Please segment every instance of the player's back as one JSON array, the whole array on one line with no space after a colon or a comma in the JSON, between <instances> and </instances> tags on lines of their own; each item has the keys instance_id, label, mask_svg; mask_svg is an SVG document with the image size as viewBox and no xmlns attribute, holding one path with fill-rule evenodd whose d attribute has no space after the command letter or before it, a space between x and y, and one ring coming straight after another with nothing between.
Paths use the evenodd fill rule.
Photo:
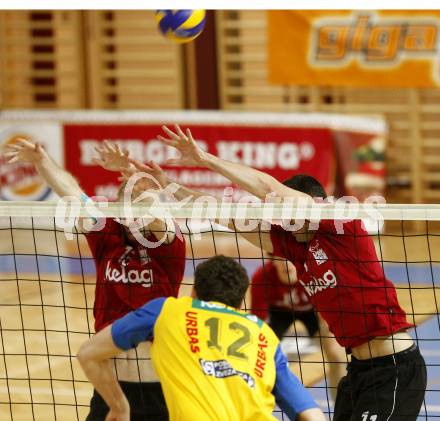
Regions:
<instances>
[{"instance_id":1,"label":"player's back","mask_svg":"<svg viewBox=\"0 0 440 421\"><path fill-rule=\"evenodd\" d=\"M162 384L171 420L211 421L244 420L273 420L274 397L272 393L276 377L275 354L279 341L270 328L255 316L234 309L219 303L209 302L184 297L179 299L169 298L165 301L154 328L154 339L152 347L153 362Z\"/></svg>"}]
</instances>

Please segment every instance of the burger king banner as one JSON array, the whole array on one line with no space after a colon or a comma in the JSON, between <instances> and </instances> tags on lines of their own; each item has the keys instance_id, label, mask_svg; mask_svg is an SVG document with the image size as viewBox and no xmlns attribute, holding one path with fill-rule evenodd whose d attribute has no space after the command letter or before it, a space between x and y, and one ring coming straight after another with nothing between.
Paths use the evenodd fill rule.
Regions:
<instances>
[{"instance_id":1,"label":"burger king banner","mask_svg":"<svg viewBox=\"0 0 440 421\"><path fill-rule=\"evenodd\" d=\"M269 78L272 83L303 85L348 86L366 87L371 86L382 87L431 87L440 86L439 38L440 34L440 11L397 10L387 11L304 11L279 11L268 11L269 57Z\"/></svg>"},{"instance_id":2,"label":"burger king banner","mask_svg":"<svg viewBox=\"0 0 440 421\"><path fill-rule=\"evenodd\" d=\"M296 173L311 173L327 187L332 189L335 169L334 148L331 131L326 127L281 127L277 125L266 126L235 124L228 125L212 124L192 124L184 125L190 128L195 139L203 149L226 160L244 164L268 173L280 180L289 178ZM101 145L104 139L120 144L122 148L129 150L131 154L145 162L152 160L162 166L168 173L170 178L182 185L218 196L222 195L225 188L231 186L231 181L205 168L171 167L166 164L168 159L176 158L180 155L176 150L160 142L156 136L162 132L160 124L112 124L90 125L66 124L64 128L65 142L67 154L78 159L66 159L66 168L78 177L83 187L90 195L114 198L118 189L115 174L98 167L92 160L96 155L95 148ZM235 189L235 198L239 198L243 193Z\"/></svg>"},{"instance_id":3,"label":"burger king banner","mask_svg":"<svg viewBox=\"0 0 440 421\"><path fill-rule=\"evenodd\" d=\"M40 141L52 157L76 178L83 189L90 196L100 196L114 201L120 184L117 173L104 170L92 161L97 155L96 149L105 140L115 143L128 150L133 157L145 162L153 160L165 169L172 180L188 187L221 197L226 187L233 187L229 180L205 168L193 168L166 165L169 159L178 157L179 153L159 141L156 136L162 132L161 125L176 123L191 129L194 137L203 149L224 159L252 167L265 172L282 181L296 174L305 173L316 177L325 187L329 193L338 195L351 194L360 198L370 194L381 194L384 186L384 158L383 153L386 131L383 119L322 114L203 112L101 112L97 111L55 112L11 112L5 111L0 118L0 139L3 147L21 136ZM8 164L5 158L0 157L0 194L2 200L42 200L54 198L53 194L31 165L20 163ZM234 188L233 200L238 200L244 193Z\"/></svg>"}]
</instances>

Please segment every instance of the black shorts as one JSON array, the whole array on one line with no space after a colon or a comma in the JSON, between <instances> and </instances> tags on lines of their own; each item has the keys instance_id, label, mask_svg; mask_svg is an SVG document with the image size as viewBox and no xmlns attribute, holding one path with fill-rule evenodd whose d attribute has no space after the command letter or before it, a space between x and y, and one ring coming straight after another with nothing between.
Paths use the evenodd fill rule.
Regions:
<instances>
[{"instance_id":1,"label":"black shorts","mask_svg":"<svg viewBox=\"0 0 440 421\"><path fill-rule=\"evenodd\" d=\"M319 323L317 314L313 310L309 311L297 312L273 307L269 307L269 325L280 340L283 338L291 324L296 320L300 320L305 326L309 336L312 337L319 331Z\"/></svg>"},{"instance_id":2,"label":"black shorts","mask_svg":"<svg viewBox=\"0 0 440 421\"><path fill-rule=\"evenodd\" d=\"M425 362L417 346L413 345L410 349L389 356L363 360L358 360L352 357L352 361L347 365L347 375L341 379L338 388L333 421L416 421L424 399L427 382L427 375Z\"/></svg>"},{"instance_id":3,"label":"black shorts","mask_svg":"<svg viewBox=\"0 0 440 421\"><path fill-rule=\"evenodd\" d=\"M120 382L119 383L130 404L130 410L131 412L130 421L168 421L168 413L160 382L148 383ZM90 412L85 421L104 421L109 409L109 408L101 396L95 390L90 405Z\"/></svg>"}]
</instances>

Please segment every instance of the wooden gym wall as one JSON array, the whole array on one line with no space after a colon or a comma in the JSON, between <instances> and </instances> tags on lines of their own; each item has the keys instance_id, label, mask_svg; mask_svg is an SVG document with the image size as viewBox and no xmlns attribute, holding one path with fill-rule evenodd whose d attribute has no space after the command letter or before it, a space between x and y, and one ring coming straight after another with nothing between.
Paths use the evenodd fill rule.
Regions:
<instances>
[{"instance_id":1,"label":"wooden gym wall","mask_svg":"<svg viewBox=\"0 0 440 421\"><path fill-rule=\"evenodd\" d=\"M168 42L158 33L153 11L0 11L0 45L2 108L55 108L70 109L81 108L104 109L153 109L179 109L184 107L184 93L182 63L182 50L178 45Z\"/></svg>"},{"instance_id":2,"label":"wooden gym wall","mask_svg":"<svg viewBox=\"0 0 440 421\"><path fill-rule=\"evenodd\" d=\"M173 109L196 108L193 90L206 91L200 88L200 74L207 67L193 62L207 53L193 50L201 44L184 48L166 41L158 32L152 11L0 11L0 108L123 109ZM318 111L340 113L385 115L389 125L390 136L387 152L387 163L389 178L388 201L421 203L440 201L440 119L440 89L370 89L273 86L267 82L266 55L266 13L262 11L218 11L216 15L217 67L210 72L218 72L218 86L219 108L227 110L302 112ZM211 92L210 103L216 105L215 92ZM188 76L199 67L198 78Z\"/></svg>"},{"instance_id":3,"label":"wooden gym wall","mask_svg":"<svg viewBox=\"0 0 440 421\"><path fill-rule=\"evenodd\" d=\"M90 108L107 109L153 108L158 109L182 109L184 105L183 68L182 51L179 45L170 43L159 34L153 11L90 11L84 12L88 37L87 48L87 58L90 95Z\"/></svg>"},{"instance_id":4,"label":"wooden gym wall","mask_svg":"<svg viewBox=\"0 0 440 421\"><path fill-rule=\"evenodd\" d=\"M82 36L83 36L81 12L77 11L0 11L0 47L2 108L63 108L68 109L85 107L85 85Z\"/></svg>"},{"instance_id":5,"label":"wooden gym wall","mask_svg":"<svg viewBox=\"0 0 440 421\"><path fill-rule=\"evenodd\" d=\"M391 202L409 203L440 202L440 89L403 89L288 87L270 85L267 81L267 68L266 64L267 52L266 15L265 11L221 11L217 13L219 83L221 108L228 110L251 110L289 112L318 112L385 115L390 131L387 149L388 189L387 199Z\"/></svg>"}]
</instances>

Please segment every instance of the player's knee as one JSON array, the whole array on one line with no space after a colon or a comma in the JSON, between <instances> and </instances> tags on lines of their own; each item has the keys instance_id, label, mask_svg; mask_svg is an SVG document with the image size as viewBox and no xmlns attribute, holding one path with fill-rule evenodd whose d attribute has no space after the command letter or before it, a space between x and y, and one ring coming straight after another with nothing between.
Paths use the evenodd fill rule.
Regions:
<instances>
[{"instance_id":1,"label":"player's knee","mask_svg":"<svg viewBox=\"0 0 440 421\"><path fill-rule=\"evenodd\" d=\"M91 358L90 345L88 341L81 346L76 355L76 357L78 361L82 367L86 366L90 361Z\"/></svg>"},{"instance_id":2,"label":"player's knee","mask_svg":"<svg viewBox=\"0 0 440 421\"><path fill-rule=\"evenodd\" d=\"M299 414L297 418L298 421L327 421L327 420L322 411L318 408L314 408L303 411Z\"/></svg>"}]
</instances>

